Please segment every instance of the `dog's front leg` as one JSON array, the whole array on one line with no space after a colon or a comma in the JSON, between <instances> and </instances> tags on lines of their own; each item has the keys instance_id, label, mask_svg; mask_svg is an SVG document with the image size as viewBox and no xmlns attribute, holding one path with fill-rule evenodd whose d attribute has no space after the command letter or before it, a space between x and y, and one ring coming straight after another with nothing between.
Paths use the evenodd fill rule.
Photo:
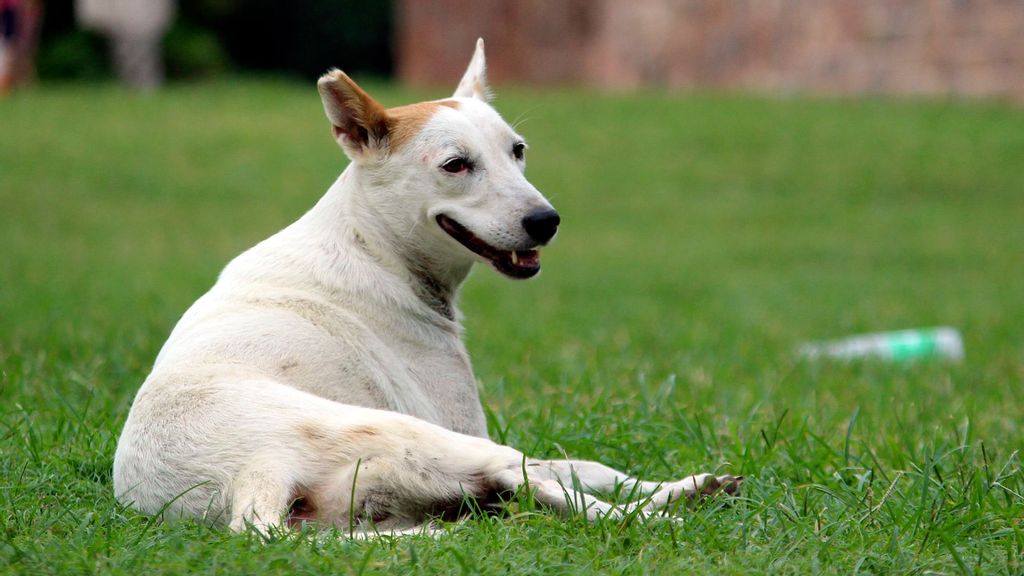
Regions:
<instances>
[{"instance_id":1,"label":"dog's front leg","mask_svg":"<svg viewBox=\"0 0 1024 576\"><path fill-rule=\"evenodd\" d=\"M269 468L261 465L257 476L242 475L235 508L240 518L236 530L246 523L259 526L258 518L281 516L282 506L287 509L285 523L292 526L305 520L338 527L354 535L366 532L396 533L423 526L435 517L453 519L477 508L498 505L526 486L536 502L565 514L582 513L589 519L621 516L623 509L573 489L571 484L562 485L527 465L523 453L483 438L460 434L405 415L347 406L337 418L302 422L287 445L300 447L296 458L281 458L290 474L290 508L280 490L260 499ZM476 502L466 508L466 500Z\"/></svg>"},{"instance_id":2,"label":"dog's front leg","mask_svg":"<svg viewBox=\"0 0 1024 576\"><path fill-rule=\"evenodd\" d=\"M529 460L528 465L531 477L553 481L568 489L573 489L577 486L583 490L594 493L610 493L618 491L637 500L645 500L644 507L653 510L662 509L683 498L690 500L702 495L709 495L719 491L731 494L736 494L743 478L726 475L720 476L704 473L689 476L679 481L667 483L641 480L597 462L573 460Z\"/></svg>"}]
</instances>

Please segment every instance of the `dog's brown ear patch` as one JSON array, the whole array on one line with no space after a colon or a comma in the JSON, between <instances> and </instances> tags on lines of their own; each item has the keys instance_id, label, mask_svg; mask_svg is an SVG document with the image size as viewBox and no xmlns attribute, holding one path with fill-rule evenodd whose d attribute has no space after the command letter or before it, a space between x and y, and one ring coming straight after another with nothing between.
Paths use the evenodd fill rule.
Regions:
<instances>
[{"instance_id":1,"label":"dog's brown ear patch","mask_svg":"<svg viewBox=\"0 0 1024 576\"><path fill-rule=\"evenodd\" d=\"M390 121L390 146L392 151L399 150L414 137L433 116L443 107L459 109L459 102L452 100L442 100L436 101L419 103L388 109L387 114Z\"/></svg>"},{"instance_id":2,"label":"dog's brown ear patch","mask_svg":"<svg viewBox=\"0 0 1024 576\"><path fill-rule=\"evenodd\" d=\"M318 86L325 112L331 123L334 136L350 156L359 156L375 150L383 150L388 144L390 122L385 108L373 99L342 71L333 69L319 79Z\"/></svg>"}]
</instances>

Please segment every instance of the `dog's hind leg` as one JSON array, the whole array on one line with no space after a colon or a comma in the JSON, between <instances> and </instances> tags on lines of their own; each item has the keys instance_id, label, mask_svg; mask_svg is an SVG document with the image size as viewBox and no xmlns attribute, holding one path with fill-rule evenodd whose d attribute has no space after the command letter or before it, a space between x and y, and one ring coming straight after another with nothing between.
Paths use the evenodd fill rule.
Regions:
<instances>
[{"instance_id":1,"label":"dog's hind leg","mask_svg":"<svg viewBox=\"0 0 1024 576\"><path fill-rule=\"evenodd\" d=\"M262 458L244 467L236 476L232 485L231 517L230 528L238 533L250 528L266 534L273 527L279 526L288 514L290 502L294 499L292 485L281 466Z\"/></svg>"}]
</instances>

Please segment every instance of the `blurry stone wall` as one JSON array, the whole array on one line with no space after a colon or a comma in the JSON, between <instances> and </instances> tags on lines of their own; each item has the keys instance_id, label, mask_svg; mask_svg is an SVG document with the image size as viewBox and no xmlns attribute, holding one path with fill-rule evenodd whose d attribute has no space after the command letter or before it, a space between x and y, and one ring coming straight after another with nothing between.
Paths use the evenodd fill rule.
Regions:
<instances>
[{"instance_id":1,"label":"blurry stone wall","mask_svg":"<svg viewBox=\"0 0 1024 576\"><path fill-rule=\"evenodd\" d=\"M400 79L423 86L455 83L469 58L475 37L485 37L491 79L497 83L584 84L610 88L650 86L736 88L770 91L848 94L948 94L970 96L1002 96L1024 101L1024 0L398 0L396 7L396 64Z\"/></svg>"}]
</instances>

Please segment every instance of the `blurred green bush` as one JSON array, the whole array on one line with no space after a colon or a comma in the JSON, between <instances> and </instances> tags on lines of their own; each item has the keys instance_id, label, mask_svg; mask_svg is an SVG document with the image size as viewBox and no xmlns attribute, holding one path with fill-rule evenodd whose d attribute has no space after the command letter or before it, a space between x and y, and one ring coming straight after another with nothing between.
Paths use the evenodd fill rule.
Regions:
<instances>
[{"instance_id":1,"label":"blurred green bush","mask_svg":"<svg viewBox=\"0 0 1024 576\"><path fill-rule=\"evenodd\" d=\"M392 72L392 3L387 1L343 0L295 0L285 3L269 0L179 0L176 20L164 39L164 54L168 77L172 79L193 79L210 77L231 69L275 72L315 78L331 67L340 67L350 72L387 76ZM104 79L112 76L107 47L102 37L77 29L72 1L46 4L38 64L39 77L46 79Z\"/></svg>"},{"instance_id":2,"label":"blurred green bush","mask_svg":"<svg viewBox=\"0 0 1024 576\"><path fill-rule=\"evenodd\" d=\"M170 29L164 39L164 53L167 76L172 79L198 79L211 77L224 72L229 68L228 57L220 41L214 33L207 29L200 28L179 20Z\"/></svg>"},{"instance_id":3,"label":"blurred green bush","mask_svg":"<svg viewBox=\"0 0 1024 576\"><path fill-rule=\"evenodd\" d=\"M98 35L78 29L70 29L45 39L41 44L37 58L37 69L39 77L43 79L100 80L109 78L113 75L107 53L105 42Z\"/></svg>"}]
</instances>

